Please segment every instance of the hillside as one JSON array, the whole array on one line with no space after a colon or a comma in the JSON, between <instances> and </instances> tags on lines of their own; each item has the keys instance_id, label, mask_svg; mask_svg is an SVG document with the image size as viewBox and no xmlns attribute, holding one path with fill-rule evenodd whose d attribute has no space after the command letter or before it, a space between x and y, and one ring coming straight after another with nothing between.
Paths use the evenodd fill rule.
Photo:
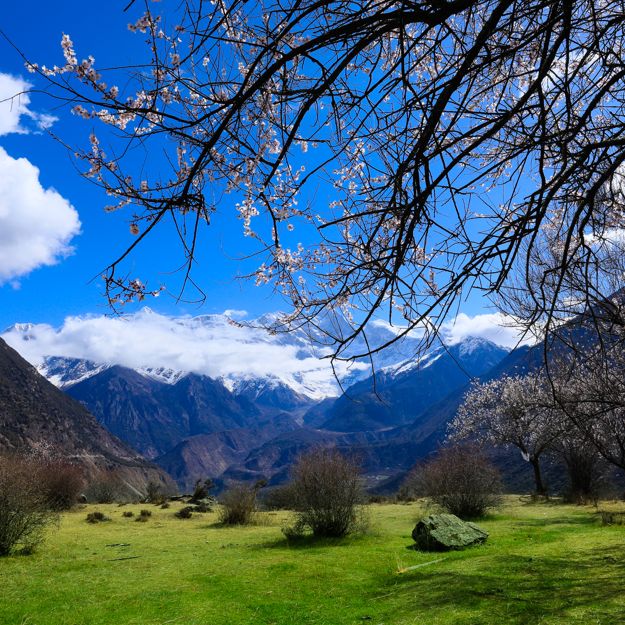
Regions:
<instances>
[{"instance_id":1,"label":"hillside","mask_svg":"<svg viewBox=\"0 0 625 625\"><path fill-rule=\"evenodd\" d=\"M175 483L162 469L147 460L129 445L106 430L86 408L50 383L14 350L0 338L0 447L13 448L28 447L40 441L48 442L64 455L83 464L89 474L104 469L119 469L130 486L141 492L149 480L160 481L168 490L176 491Z\"/></svg>"}]
</instances>

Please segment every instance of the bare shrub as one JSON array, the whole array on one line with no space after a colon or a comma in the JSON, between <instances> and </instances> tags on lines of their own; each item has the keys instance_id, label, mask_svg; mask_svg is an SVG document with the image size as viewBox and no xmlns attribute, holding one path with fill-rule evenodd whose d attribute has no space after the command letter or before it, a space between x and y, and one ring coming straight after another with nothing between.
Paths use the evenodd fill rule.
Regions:
<instances>
[{"instance_id":1,"label":"bare shrub","mask_svg":"<svg viewBox=\"0 0 625 625\"><path fill-rule=\"evenodd\" d=\"M362 482L362 457L356 451L342 452L336 448L315 446L298 455L291 470L291 486L294 499L295 521L292 526L283 528L283 533L288 537L296 536L310 530L314 536L325 537L340 537L365 529L367 522L364 505L367 499Z\"/></svg>"},{"instance_id":2,"label":"bare shrub","mask_svg":"<svg viewBox=\"0 0 625 625\"><path fill-rule=\"evenodd\" d=\"M29 459L38 466L40 487L49 507L55 511L70 509L76 502L85 484L84 470L81 465L73 462L62 456L50 445L46 443L38 443L32 447L28 455Z\"/></svg>"},{"instance_id":3,"label":"bare shrub","mask_svg":"<svg viewBox=\"0 0 625 625\"><path fill-rule=\"evenodd\" d=\"M218 512L219 517L219 522L228 525L246 525L251 523L258 511L257 494L260 489L267 483L264 480L253 485L240 481L232 481L228 482L226 490L220 494L219 501L221 506Z\"/></svg>"},{"instance_id":4,"label":"bare shrub","mask_svg":"<svg viewBox=\"0 0 625 625\"><path fill-rule=\"evenodd\" d=\"M381 495L370 495L369 498L369 503L387 503L389 499L385 496Z\"/></svg>"},{"instance_id":5,"label":"bare shrub","mask_svg":"<svg viewBox=\"0 0 625 625\"><path fill-rule=\"evenodd\" d=\"M127 498L127 488L121 472L115 470L110 471L101 471L93 477L90 480L85 493L88 499L93 502L100 504L114 503Z\"/></svg>"},{"instance_id":6,"label":"bare shrub","mask_svg":"<svg viewBox=\"0 0 625 625\"><path fill-rule=\"evenodd\" d=\"M162 499L166 496L162 492L162 484L154 480L150 480L146 487L146 497L145 501L148 503L161 504L167 499Z\"/></svg>"},{"instance_id":7,"label":"bare shrub","mask_svg":"<svg viewBox=\"0 0 625 625\"><path fill-rule=\"evenodd\" d=\"M473 445L454 445L449 447L439 449L437 457L426 464L421 466L408 477L406 483L409 490L418 496L425 497L438 508L461 518L473 518L482 516L488 511L498 507L502 501L503 488L499 472L482 450Z\"/></svg>"},{"instance_id":8,"label":"bare shrub","mask_svg":"<svg viewBox=\"0 0 625 625\"><path fill-rule=\"evenodd\" d=\"M212 483L212 479L208 478L202 482L201 478L196 481L194 487L194 491L189 503L195 504L200 501L208 498L213 499L213 495L210 495L210 490L216 488L216 484Z\"/></svg>"},{"instance_id":9,"label":"bare shrub","mask_svg":"<svg viewBox=\"0 0 625 625\"><path fill-rule=\"evenodd\" d=\"M32 553L37 545L42 541L46 528L56 521L57 516L49 507L46 494L42 491L40 483L41 473L39 464L30 458L15 454L0 455L0 556L6 556L19 547L25 553Z\"/></svg>"}]
</instances>

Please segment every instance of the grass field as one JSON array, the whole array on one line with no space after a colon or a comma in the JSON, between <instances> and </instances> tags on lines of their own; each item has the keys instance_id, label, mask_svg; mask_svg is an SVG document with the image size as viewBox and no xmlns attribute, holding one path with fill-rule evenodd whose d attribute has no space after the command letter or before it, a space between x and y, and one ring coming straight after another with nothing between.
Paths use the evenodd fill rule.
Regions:
<instances>
[{"instance_id":1,"label":"grass field","mask_svg":"<svg viewBox=\"0 0 625 625\"><path fill-rule=\"evenodd\" d=\"M151 506L152 515L146 524L121 516L127 509L136 513L147 506L97 506L113 521L93 525L84 521L92 506L63 515L60 524L34 556L15 555L0 559L0 623L4 625L101 624L128 625L315 624L436 624L625 623L625 526L603 526L593 507L522 503L511 495L501 513L478 522L491 533L487 545L460 552L436 554L411 551L411 532L417 519L426 512L417 505L371 505L372 532L367 535L339 540L286 542L280 530L288 513L265 513L258 526L226 528L217 525L215 512L181 521L173 516L179 504L165 510ZM398 575L397 570L441 558L440 562ZM616 504L599 504L602 509L616 509ZM126 542L130 546L106 546Z\"/></svg>"}]
</instances>

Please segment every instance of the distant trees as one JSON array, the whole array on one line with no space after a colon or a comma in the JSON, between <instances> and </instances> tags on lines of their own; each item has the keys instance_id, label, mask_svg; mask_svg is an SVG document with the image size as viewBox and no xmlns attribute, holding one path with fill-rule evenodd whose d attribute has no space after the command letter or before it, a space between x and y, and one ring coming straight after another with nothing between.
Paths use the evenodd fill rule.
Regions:
<instances>
[{"instance_id":1,"label":"distant trees","mask_svg":"<svg viewBox=\"0 0 625 625\"><path fill-rule=\"evenodd\" d=\"M84 467L77 463L73 462L61 455L48 443L43 442L33 445L27 455L28 459L38 467L39 474L38 478L39 486L50 508L55 511L69 509L75 504L80 493L85 485L85 474Z\"/></svg>"},{"instance_id":2,"label":"distant trees","mask_svg":"<svg viewBox=\"0 0 625 625\"><path fill-rule=\"evenodd\" d=\"M455 417L449 426L451 440L457 442L468 438L506 447L517 447L523 456L533 467L537 492L541 494L545 492L540 470L539 459L554 447L565 429L565 422L558 411L554 410L549 388L541 376L528 375L511 377L507 376L500 379L484 383L476 382L465 398Z\"/></svg>"},{"instance_id":3,"label":"distant trees","mask_svg":"<svg viewBox=\"0 0 625 625\"><path fill-rule=\"evenodd\" d=\"M543 369L523 376L506 377L486 383L475 382L449 427L451 441L470 439L483 441L490 444L517 447L534 468L537 493L545 491L540 474L539 458L548 454L558 456L562 461L570 481L570 495L574 498L595 497L606 463L625 469L625 359L621 346L614 345L609 349L599 345L593 352L591 345L573 352L558 352Z\"/></svg>"}]
</instances>

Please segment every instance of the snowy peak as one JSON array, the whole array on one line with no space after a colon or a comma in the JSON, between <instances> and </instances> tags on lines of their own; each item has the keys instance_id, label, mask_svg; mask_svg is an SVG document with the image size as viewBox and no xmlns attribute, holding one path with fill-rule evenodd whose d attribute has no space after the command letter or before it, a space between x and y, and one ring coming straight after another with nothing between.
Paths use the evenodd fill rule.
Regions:
<instances>
[{"instance_id":1,"label":"snowy peak","mask_svg":"<svg viewBox=\"0 0 625 625\"><path fill-rule=\"evenodd\" d=\"M142 367L134 369L136 372L145 377L165 384L174 385L190 373L187 371L178 371L170 368L160 367Z\"/></svg>"},{"instance_id":2,"label":"snowy peak","mask_svg":"<svg viewBox=\"0 0 625 625\"><path fill-rule=\"evenodd\" d=\"M89 378L111 367L112 365L103 363L99 363L82 359L49 356L44 359L44 362L36 367L39 373L60 389L66 389L73 385Z\"/></svg>"}]
</instances>

